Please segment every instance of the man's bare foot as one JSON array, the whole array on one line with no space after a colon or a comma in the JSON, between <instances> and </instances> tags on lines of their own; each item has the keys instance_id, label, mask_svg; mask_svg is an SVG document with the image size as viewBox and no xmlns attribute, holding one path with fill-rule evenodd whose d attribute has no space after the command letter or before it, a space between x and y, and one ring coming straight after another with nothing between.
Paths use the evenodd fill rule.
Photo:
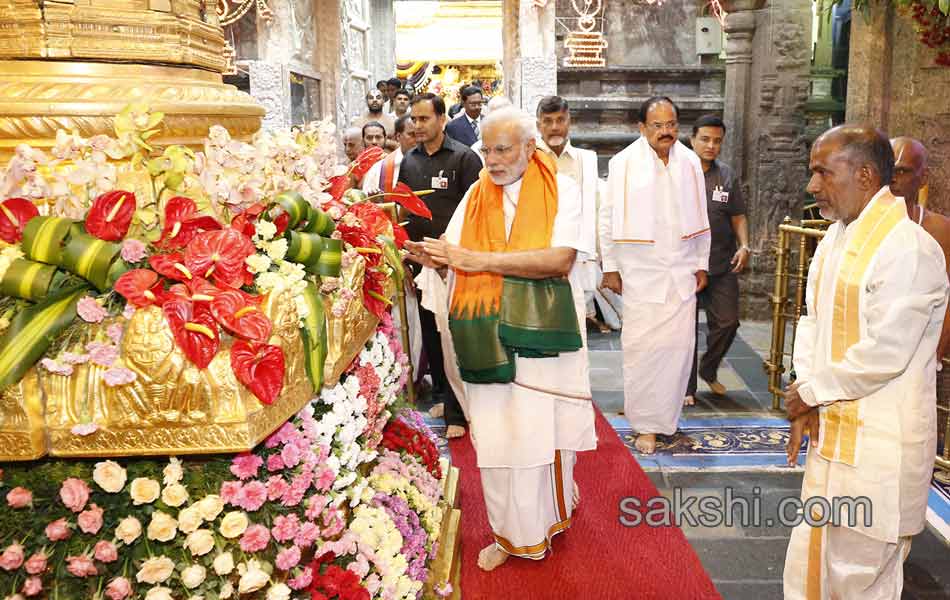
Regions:
<instances>
[{"instance_id":1,"label":"man's bare foot","mask_svg":"<svg viewBox=\"0 0 950 600\"><path fill-rule=\"evenodd\" d=\"M635 446L640 453L647 455L654 454L656 447L656 438L655 434L640 434L635 441Z\"/></svg>"},{"instance_id":2,"label":"man's bare foot","mask_svg":"<svg viewBox=\"0 0 950 600\"><path fill-rule=\"evenodd\" d=\"M449 425L446 430L446 439L453 439L462 437L465 435L466 431L464 427L457 425Z\"/></svg>"},{"instance_id":3,"label":"man's bare foot","mask_svg":"<svg viewBox=\"0 0 950 600\"><path fill-rule=\"evenodd\" d=\"M695 404L695 400L694 396L690 395L688 395L684 397L684 406L692 406Z\"/></svg>"},{"instance_id":4,"label":"man's bare foot","mask_svg":"<svg viewBox=\"0 0 950 600\"><path fill-rule=\"evenodd\" d=\"M483 571L490 571L501 565L507 560L509 555L497 547L496 544L493 543L482 549L479 553L477 564Z\"/></svg>"},{"instance_id":5,"label":"man's bare foot","mask_svg":"<svg viewBox=\"0 0 950 600\"><path fill-rule=\"evenodd\" d=\"M429 411L429 415L433 418L441 418L444 414L444 403L439 403L432 406Z\"/></svg>"}]
</instances>

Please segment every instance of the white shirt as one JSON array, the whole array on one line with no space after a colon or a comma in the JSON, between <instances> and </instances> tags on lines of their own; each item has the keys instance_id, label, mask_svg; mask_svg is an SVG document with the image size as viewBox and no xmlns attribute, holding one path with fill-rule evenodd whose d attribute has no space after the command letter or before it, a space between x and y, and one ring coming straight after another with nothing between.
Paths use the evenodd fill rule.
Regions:
<instances>
[{"instance_id":1,"label":"white shirt","mask_svg":"<svg viewBox=\"0 0 950 600\"><path fill-rule=\"evenodd\" d=\"M478 123L478 128L477 139L481 141L481 122L483 117L480 113L478 119L473 119L468 116L467 112L465 112L463 107L463 111L461 113L467 121L470 127L473 127L473 123Z\"/></svg>"},{"instance_id":2,"label":"white shirt","mask_svg":"<svg viewBox=\"0 0 950 600\"><path fill-rule=\"evenodd\" d=\"M568 139L560 155L558 155L545 143L543 139L538 138L537 143L538 148L550 156L556 162L558 169L558 173L566 175L578 182L582 179L580 174L581 164L577 149L572 146Z\"/></svg>"}]
</instances>

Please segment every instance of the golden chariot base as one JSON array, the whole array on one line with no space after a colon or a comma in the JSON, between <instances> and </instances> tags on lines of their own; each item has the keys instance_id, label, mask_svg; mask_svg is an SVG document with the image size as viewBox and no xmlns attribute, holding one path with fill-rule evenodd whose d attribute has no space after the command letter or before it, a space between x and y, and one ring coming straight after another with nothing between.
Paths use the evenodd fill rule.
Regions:
<instances>
[{"instance_id":1,"label":"golden chariot base","mask_svg":"<svg viewBox=\"0 0 950 600\"><path fill-rule=\"evenodd\" d=\"M450 466L447 460L442 459L443 481L443 501L445 506L437 555L430 566L429 576L423 590L423 597L427 600L436 600L441 598L434 590L448 581L452 587L452 593L447 597L451 600L461 600L460 576L461 572L461 541L460 526L461 512L458 506L458 486L460 473L457 467Z\"/></svg>"},{"instance_id":2,"label":"golden chariot base","mask_svg":"<svg viewBox=\"0 0 950 600\"><path fill-rule=\"evenodd\" d=\"M0 60L0 165L5 164L18 144L27 143L42 150L54 145L57 130L74 131L85 137L114 133L114 117L130 103L146 103L152 111L165 113L160 134L151 140L159 145L182 144L199 148L207 134L210 124L223 125L234 138L247 140L258 128L265 111L250 95L222 82L220 73L192 67L98 62L35 60Z\"/></svg>"}]
</instances>

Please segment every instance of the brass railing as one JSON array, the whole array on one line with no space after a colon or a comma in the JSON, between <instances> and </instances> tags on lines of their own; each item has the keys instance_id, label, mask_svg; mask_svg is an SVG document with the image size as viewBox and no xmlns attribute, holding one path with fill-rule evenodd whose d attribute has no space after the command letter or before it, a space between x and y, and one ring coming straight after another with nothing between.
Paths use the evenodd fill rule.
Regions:
<instances>
[{"instance_id":1,"label":"brass railing","mask_svg":"<svg viewBox=\"0 0 950 600\"><path fill-rule=\"evenodd\" d=\"M778 240L775 248L776 256L775 282L771 299L772 311L772 332L769 356L763 365L768 374L769 391L773 397L773 409L780 410L784 385L783 376L791 362L791 351L785 349L793 347L799 317L803 314L805 307L805 290L807 283L808 268L817 243L824 235L829 222L821 219L804 219L795 223L787 216L779 227ZM950 407L947 409L945 423L937 425L945 430L943 454L936 457L936 466L945 473L937 475L950 481ZM796 265L792 265L792 248L797 249ZM943 361L944 369L950 369L950 361L946 357ZM787 341L787 328L791 324L791 339ZM790 282L794 282L794 287L790 292Z\"/></svg>"}]
</instances>

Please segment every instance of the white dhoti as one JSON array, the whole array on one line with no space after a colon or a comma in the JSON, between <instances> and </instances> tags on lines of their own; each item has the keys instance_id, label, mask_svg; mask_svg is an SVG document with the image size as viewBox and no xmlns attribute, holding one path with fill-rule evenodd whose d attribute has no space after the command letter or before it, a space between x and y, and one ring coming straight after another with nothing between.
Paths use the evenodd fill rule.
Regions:
<instances>
[{"instance_id":1,"label":"white dhoti","mask_svg":"<svg viewBox=\"0 0 950 600\"><path fill-rule=\"evenodd\" d=\"M694 352L696 299L694 295L683 301L676 293L669 293L665 304L640 302L631 294L624 293L623 328L621 334L623 354L624 400L625 415L636 432L670 435L676 431L683 404Z\"/></svg>"},{"instance_id":2,"label":"white dhoti","mask_svg":"<svg viewBox=\"0 0 950 600\"><path fill-rule=\"evenodd\" d=\"M415 290L407 284L404 293L407 320L407 326L409 342L409 347L404 349L410 360L414 370L413 375L417 375L421 358L422 346L422 333L419 319L418 306ZM399 310L392 310L393 327L401 333L402 324Z\"/></svg>"},{"instance_id":3,"label":"white dhoti","mask_svg":"<svg viewBox=\"0 0 950 600\"><path fill-rule=\"evenodd\" d=\"M448 324L448 287L440 275L433 269L424 267L414 280L421 292L421 306L434 314L442 345L445 375L447 380L460 404L467 421L470 421L464 387L458 365L457 359ZM419 334L421 349L421 328Z\"/></svg>"}]
</instances>

